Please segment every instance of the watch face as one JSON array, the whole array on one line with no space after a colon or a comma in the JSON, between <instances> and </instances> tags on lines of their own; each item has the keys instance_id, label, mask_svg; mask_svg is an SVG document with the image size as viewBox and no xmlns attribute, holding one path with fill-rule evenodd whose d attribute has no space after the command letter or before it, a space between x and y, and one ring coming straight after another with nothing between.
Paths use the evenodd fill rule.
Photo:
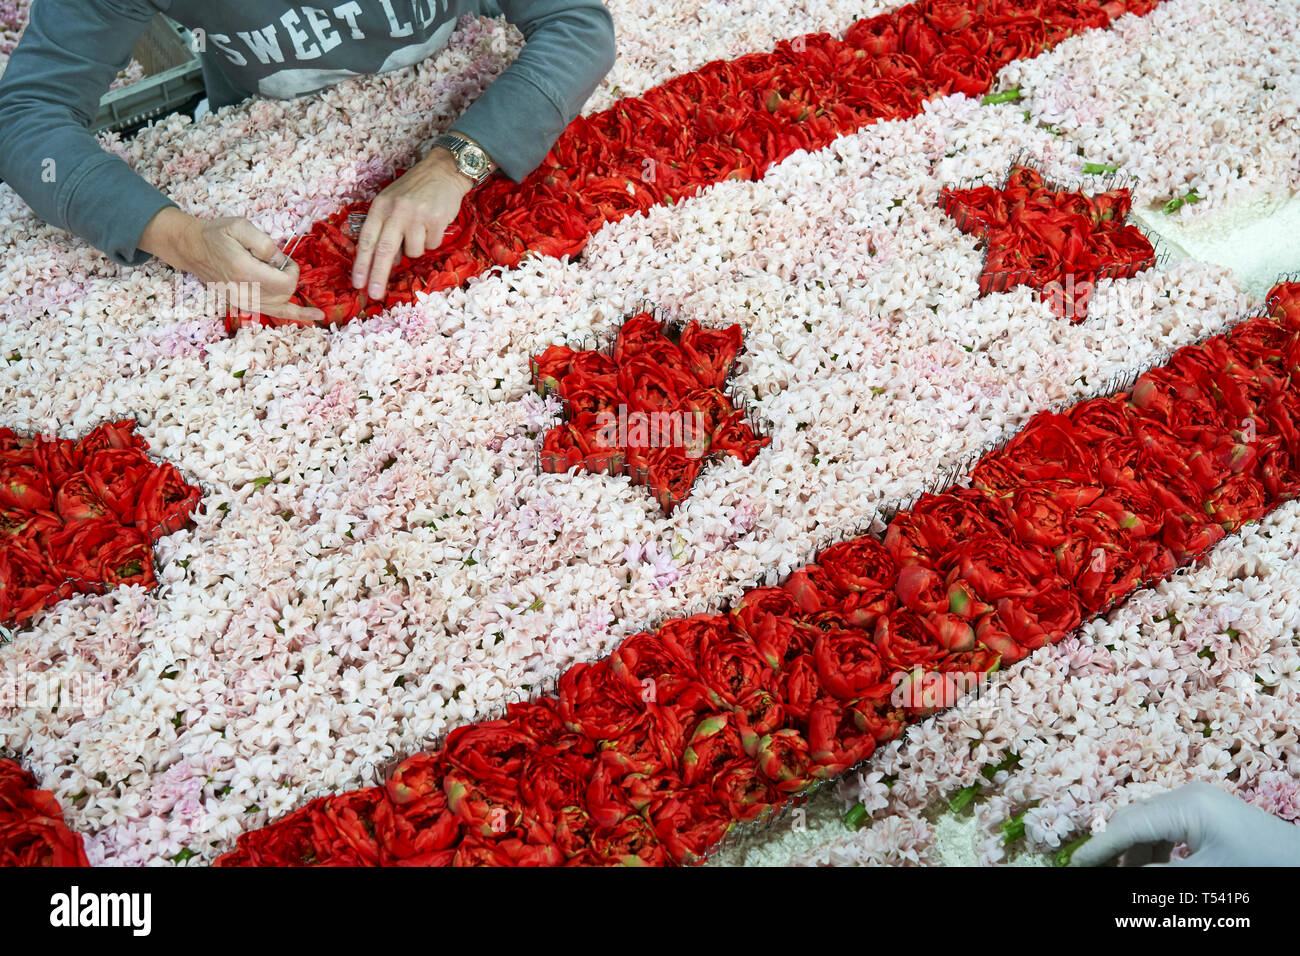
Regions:
<instances>
[{"instance_id":1,"label":"watch face","mask_svg":"<svg viewBox=\"0 0 1300 956\"><path fill-rule=\"evenodd\" d=\"M479 148L472 146L468 146L463 149L458 157L458 164L463 172L476 178L486 173L488 169L488 162L485 153Z\"/></svg>"}]
</instances>

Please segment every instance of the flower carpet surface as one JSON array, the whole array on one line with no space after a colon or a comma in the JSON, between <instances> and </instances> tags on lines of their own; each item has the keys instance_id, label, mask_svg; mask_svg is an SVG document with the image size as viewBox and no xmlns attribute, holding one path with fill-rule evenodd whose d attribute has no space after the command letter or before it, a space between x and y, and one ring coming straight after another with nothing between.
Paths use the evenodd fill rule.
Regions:
<instances>
[{"instance_id":1,"label":"flower carpet surface","mask_svg":"<svg viewBox=\"0 0 1300 956\"><path fill-rule=\"evenodd\" d=\"M0 647L0 746L33 775L0 808L50 818L54 799L92 864L247 861L494 862L694 862L734 821L872 756L839 789L873 824L801 852L805 862L938 862L927 806L971 787L992 861L1010 834L1038 853L1065 847L1117 805L1189 776L1221 781L1281 814L1294 813L1295 711L1293 627L1268 602L1290 582L1287 367L1202 347L1187 374L1203 388L1250 368L1254 377L1200 422L1161 422L1163 468L1196 463L1112 500L1070 492L1092 535L1054 542L1040 520L979 530L1029 536L1038 563L1032 590L921 546L897 552L876 509L958 476L1037 413L1128 388L1133 374L1228 329L1253 307L1227 269L1198 261L1157 262L1127 278L1097 278L1082 322L1064 321L1033 287L981 284L989 250L945 209L944 191L1004 182L1016 162L1094 198L1113 188L1110 167L1132 177L1127 204L1210 218L1254 191L1286 195L1297 187L1296 51L1280 41L1300 16L1293 2L1170 0L1160 4L1040 4L1024 26L1030 47L1064 7L1081 21L1044 54L1017 49L978 91L920 68L930 85L877 123L849 117L737 177L720 165L689 189L586 220L580 248L513 253L337 328L259 327L228 334L222 312L195 305L196 288L155 265L127 271L36 220L10 191L1 190L0 422L20 433L72 438L130 416L153 454L206 492L193 524L155 543L158 585L71 596L37 614ZM306 101L245 103L196 124L176 116L111 147L193 212L246 215L277 237L374 194L507 63L520 38L498 21L465 20L446 51L410 70L348 83ZM671 514L629 475L540 469L538 452L561 404L536 392L532 357L585 338L606 339L646 296L704 329L744 331L730 384L770 427L757 455L713 460ZM611 651L658 619L719 614L757 586L788 594L812 555L871 531L885 539L897 576L845 579L833 610L802 585L776 620L799 623L804 698L762 676L788 652L749 638L755 653L706 649L710 680L682 647L668 657L696 673L675 698L677 734L652 740L678 764L667 784L645 751L577 744L622 739L619 714L564 713L586 682L614 680ZM885 13L947 36L977 4L927 4L931 19L894 4L614 3L621 60L583 114L592 117L723 58L822 55L834 44L791 41L824 33L859 50L881 41L858 21ZM936 647L1009 690L1011 703L896 715L880 702L885 664ZM558 739L572 744L555 775L519 773L535 757L526 741L470 744L508 704L544 691L559 694ZM597 763L625 775L574 815L563 778ZM1204 564L1097 617L1110 602L1210 547ZM52 829L13 852L18 860L60 859L67 841ZM817 113L786 94L755 107L791 125ZM917 25L912 53L883 50L892 67L941 58ZM1137 551L1096 536L1138 526L1159 546ZM1154 392L1110 403L1159 416ZM484 783L504 776L525 794L513 804ZM547 704L535 703L531 727L544 737ZM458 726L445 758L423 755ZM1041 481L1058 458L1026 459ZM741 689L771 694L770 706L734 696ZM1180 125L1199 91L1198 125ZM1255 318L1240 331L1288 325ZM999 487L987 466L971 481Z\"/></svg>"}]
</instances>

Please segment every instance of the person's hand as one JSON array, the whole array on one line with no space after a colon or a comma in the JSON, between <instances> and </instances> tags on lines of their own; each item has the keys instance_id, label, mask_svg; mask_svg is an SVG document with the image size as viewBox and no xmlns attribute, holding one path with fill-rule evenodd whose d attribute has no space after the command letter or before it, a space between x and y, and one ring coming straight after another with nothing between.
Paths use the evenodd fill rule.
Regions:
<instances>
[{"instance_id":1,"label":"person's hand","mask_svg":"<svg viewBox=\"0 0 1300 956\"><path fill-rule=\"evenodd\" d=\"M351 285L356 289L366 289L369 299L383 300L391 271L403 253L409 258L416 258L440 246L447 227L458 215L463 198L473 187L474 181L458 170L453 155L447 149L437 148L387 187L373 200L358 240Z\"/></svg>"},{"instance_id":2,"label":"person's hand","mask_svg":"<svg viewBox=\"0 0 1300 956\"><path fill-rule=\"evenodd\" d=\"M247 220L239 218L203 219L191 216L174 207L167 207L154 216L141 236L139 248L163 260L176 269L191 273L203 282L223 284L233 314L254 312L311 325L324 324L325 316L321 310L294 304L288 301L297 288L299 269L290 258L282 271L279 267L287 258L272 239Z\"/></svg>"},{"instance_id":3,"label":"person's hand","mask_svg":"<svg viewBox=\"0 0 1300 956\"><path fill-rule=\"evenodd\" d=\"M1106 828L1074 852L1071 863L1077 866L1096 866L1118 858L1118 865L1221 866L1300 866L1300 826L1284 821L1208 783L1194 782L1172 791L1120 809L1108 822ZM1186 859L1164 863L1174 843L1186 843L1192 852Z\"/></svg>"}]
</instances>

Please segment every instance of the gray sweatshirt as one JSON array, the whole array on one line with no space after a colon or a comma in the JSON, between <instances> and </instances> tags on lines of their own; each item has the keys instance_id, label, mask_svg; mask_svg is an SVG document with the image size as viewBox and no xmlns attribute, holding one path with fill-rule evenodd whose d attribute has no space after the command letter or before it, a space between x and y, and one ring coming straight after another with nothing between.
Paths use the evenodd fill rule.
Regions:
<instances>
[{"instance_id":1,"label":"gray sweatshirt","mask_svg":"<svg viewBox=\"0 0 1300 956\"><path fill-rule=\"evenodd\" d=\"M615 53L612 18L599 0L323 0L321 7L272 0L34 0L27 28L0 80L0 175L44 221L77 234L124 265L140 264L150 258L136 245L149 220L172 202L116 156L103 150L87 130L113 77L128 64L134 43L159 11L205 37L204 78L214 110L254 94L289 99L356 76L396 69L421 61L446 44L458 18L466 13L504 16L522 30L527 42L518 57L453 126L482 145L507 176L518 182L535 168L611 67Z\"/></svg>"}]
</instances>

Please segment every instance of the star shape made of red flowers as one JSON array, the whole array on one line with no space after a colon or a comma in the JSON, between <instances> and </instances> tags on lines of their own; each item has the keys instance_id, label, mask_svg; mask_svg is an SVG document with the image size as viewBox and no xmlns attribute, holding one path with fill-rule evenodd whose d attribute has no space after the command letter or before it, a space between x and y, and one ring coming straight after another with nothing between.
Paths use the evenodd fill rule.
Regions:
<instances>
[{"instance_id":1,"label":"star shape made of red flowers","mask_svg":"<svg viewBox=\"0 0 1300 956\"><path fill-rule=\"evenodd\" d=\"M25 437L0 427L0 625L11 628L26 624L38 611L77 593L101 593L121 584L138 584L150 590L157 586L152 548L158 539L189 525L203 492L186 482L175 465L153 461L147 454L148 443L134 432L135 420L104 423L79 439Z\"/></svg>"},{"instance_id":2,"label":"star shape made of red flowers","mask_svg":"<svg viewBox=\"0 0 1300 956\"><path fill-rule=\"evenodd\" d=\"M1124 222L1131 207L1131 191L1122 187L1089 196L1080 191L1069 191L1044 180L1035 168L1014 164L1002 188L987 185L965 189L944 188L940 199L943 210L954 219L961 232L983 236L987 252L979 283L981 296L1023 285L1036 289L1058 316L1078 325L1086 318L1089 299L1098 279L1131 277L1156 265L1156 251L1142 231Z\"/></svg>"},{"instance_id":3,"label":"star shape made of red flowers","mask_svg":"<svg viewBox=\"0 0 1300 956\"><path fill-rule=\"evenodd\" d=\"M646 311L627 319L609 351L575 349L554 344L531 360L534 381L539 394L554 392L565 402L565 420L544 435L540 458L543 472L564 472L574 468L591 472L630 476L633 483L648 486L666 512L671 513L688 495L706 460L730 454L747 466L771 439L759 436L723 388L743 342L740 325L711 330L691 321L678 331Z\"/></svg>"}]
</instances>

